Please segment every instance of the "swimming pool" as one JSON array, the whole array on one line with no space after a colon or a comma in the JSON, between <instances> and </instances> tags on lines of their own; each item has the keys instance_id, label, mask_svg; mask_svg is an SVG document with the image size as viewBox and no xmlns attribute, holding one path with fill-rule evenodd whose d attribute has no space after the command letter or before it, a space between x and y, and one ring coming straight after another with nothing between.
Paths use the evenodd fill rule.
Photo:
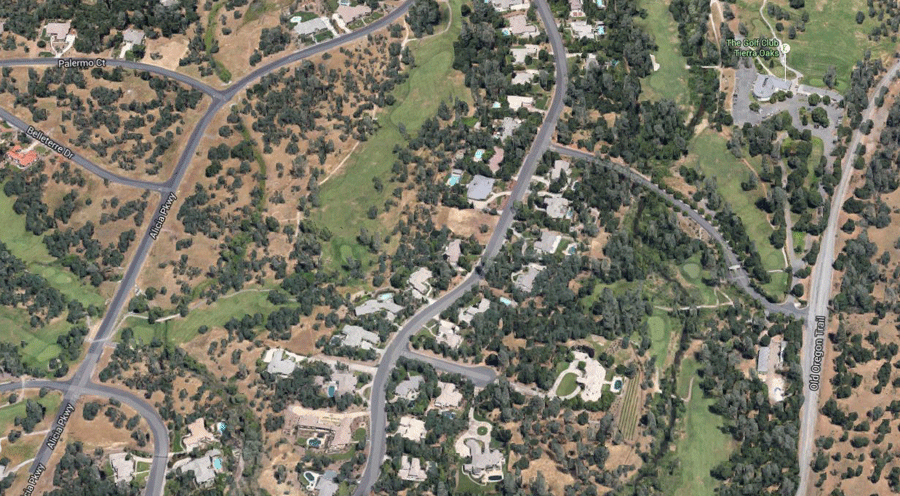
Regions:
<instances>
[{"instance_id":1,"label":"swimming pool","mask_svg":"<svg viewBox=\"0 0 900 496\"><path fill-rule=\"evenodd\" d=\"M483 149L478 149L475 153L474 158L477 162L478 161L482 160L485 150Z\"/></svg>"},{"instance_id":2,"label":"swimming pool","mask_svg":"<svg viewBox=\"0 0 900 496\"><path fill-rule=\"evenodd\" d=\"M331 385L332 386L329 386L327 390L327 394L329 398L333 398L335 394L336 389L335 386Z\"/></svg>"},{"instance_id":3,"label":"swimming pool","mask_svg":"<svg viewBox=\"0 0 900 496\"><path fill-rule=\"evenodd\" d=\"M509 28L506 28L502 29L502 34L505 36L510 36L511 34L511 32Z\"/></svg>"},{"instance_id":4,"label":"swimming pool","mask_svg":"<svg viewBox=\"0 0 900 496\"><path fill-rule=\"evenodd\" d=\"M320 439L315 438L311 438L307 440L307 445L310 447L316 448L320 447L322 443Z\"/></svg>"},{"instance_id":5,"label":"swimming pool","mask_svg":"<svg viewBox=\"0 0 900 496\"><path fill-rule=\"evenodd\" d=\"M303 475L306 480L310 482L314 482L316 479L315 474L309 471L305 471Z\"/></svg>"},{"instance_id":6,"label":"swimming pool","mask_svg":"<svg viewBox=\"0 0 900 496\"><path fill-rule=\"evenodd\" d=\"M220 458L216 457L217 458L213 458L212 462L213 466L216 471L221 471L222 469L222 462Z\"/></svg>"},{"instance_id":7,"label":"swimming pool","mask_svg":"<svg viewBox=\"0 0 900 496\"><path fill-rule=\"evenodd\" d=\"M500 302L507 306L510 306L513 302L507 298L506 297L502 297L498 300L500 300Z\"/></svg>"},{"instance_id":8,"label":"swimming pool","mask_svg":"<svg viewBox=\"0 0 900 496\"><path fill-rule=\"evenodd\" d=\"M447 184L448 186L452 187L459 183L461 176L456 174L452 174L448 179Z\"/></svg>"}]
</instances>

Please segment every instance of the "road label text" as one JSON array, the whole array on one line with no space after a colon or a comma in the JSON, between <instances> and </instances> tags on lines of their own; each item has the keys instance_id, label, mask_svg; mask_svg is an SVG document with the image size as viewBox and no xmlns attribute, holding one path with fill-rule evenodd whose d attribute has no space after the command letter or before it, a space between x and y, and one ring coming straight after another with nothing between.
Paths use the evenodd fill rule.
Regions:
<instances>
[{"instance_id":1,"label":"road label text","mask_svg":"<svg viewBox=\"0 0 900 496\"><path fill-rule=\"evenodd\" d=\"M57 421L57 425L47 441L47 446L52 450L54 450L68 422L72 412L74 411L74 406L69 402Z\"/></svg>"},{"instance_id":2,"label":"road label text","mask_svg":"<svg viewBox=\"0 0 900 496\"><path fill-rule=\"evenodd\" d=\"M57 64L57 68L83 68L102 67L106 67L106 60L101 58L95 59L83 59L59 58Z\"/></svg>"},{"instance_id":3,"label":"road label text","mask_svg":"<svg viewBox=\"0 0 900 496\"><path fill-rule=\"evenodd\" d=\"M45 466L39 462L34 472L29 476L26 487L23 491L23 496L29 496L32 494L39 479L45 470Z\"/></svg>"},{"instance_id":4,"label":"road label text","mask_svg":"<svg viewBox=\"0 0 900 496\"><path fill-rule=\"evenodd\" d=\"M33 126L29 126L26 130L26 135L38 141L67 159L71 159L74 157L74 153L69 148L64 146L53 140L42 132L35 129Z\"/></svg>"},{"instance_id":5,"label":"road label text","mask_svg":"<svg viewBox=\"0 0 900 496\"><path fill-rule=\"evenodd\" d=\"M152 239L156 240L164 224L170 209L177 197L174 193L170 193L164 204L160 207L159 214L154 224L151 228L149 234Z\"/></svg>"},{"instance_id":6,"label":"road label text","mask_svg":"<svg viewBox=\"0 0 900 496\"><path fill-rule=\"evenodd\" d=\"M816 327L814 333L814 344L812 365L810 366L809 383L809 389L812 391L818 391L820 386L820 377L822 369L822 363L824 359L824 340L826 325L825 316L815 316Z\"/></svg>"}]
</instances>

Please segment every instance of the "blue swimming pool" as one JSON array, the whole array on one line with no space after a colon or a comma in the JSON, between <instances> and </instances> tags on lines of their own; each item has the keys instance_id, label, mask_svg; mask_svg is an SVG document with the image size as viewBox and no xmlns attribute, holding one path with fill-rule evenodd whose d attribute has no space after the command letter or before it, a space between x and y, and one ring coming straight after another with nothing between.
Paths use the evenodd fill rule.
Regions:
<instances>
[{"instance_id":1,"label":"blue swimming pool","mask_svg":"<svg viewBox=\"0 0 900 496\"><path fill-rule=\"evenodd\" d=\"M303 475L306 480L310 482L316 481L315 480L315 476L312 472L308 471L305 471Z\"/></svg>"},{"instance_id":2,"label":"blue swimming pool","mask_svg":"<svg viewBox=\"0 0 900 496\"><path fill-rule=\"evenodd\" d=\"M335 386L331 385L332 386L329 386L327 390L327 394L329 398L333 398L335 394L336 390Z\"/></svg>"},{"instance_id":3,"label":"blue swimming pool","mask_svg":"<svg viewBox=\"0 0 900 496\"><path fill-rule=\"evenodd\" d=\"M447 182L447 185L451 187L454 186L459 183L459 182L462 177L456 174L452 174L449 178Z\"/></svg>"},{"instance_id":4,"label":"blue swimming pool","mask_svg":"<svg viewBox=\"0 0 900 496\"><path fill-rule=\"evenodd\" d=\"M478 149L475 153L474 157L476 161L478 161L482 160L485 150L481 149Z\"/></svg>"},{"instance_id":5,"label":"blue swimming pool","mask_svg":"<svg viewBox=\"0 0 900 496\"><path fill-rule=\"evenodd\" d=\"M216 471L221 471L222 469L222 462L220 458L216 457L217 458L213 458L212 462L213 466Z\"/></svg>"},{"instance_id":6,"label":"blue swimming pool","mask_svg":"<svg viewBox=\"0 0 900 496\"><path fill-rule=\"evenodd\" d=\"M506 297L502 297L498 300L500 300L500 302L507 306L510 306L513 302L507 298Z\"/></svg>"}]
</instances>

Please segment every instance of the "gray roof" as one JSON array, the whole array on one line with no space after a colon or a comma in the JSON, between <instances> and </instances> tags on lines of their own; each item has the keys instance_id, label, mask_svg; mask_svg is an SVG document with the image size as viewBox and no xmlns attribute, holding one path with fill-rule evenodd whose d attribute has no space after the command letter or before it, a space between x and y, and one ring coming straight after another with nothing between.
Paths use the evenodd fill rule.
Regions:
<instances>
[{"instance_id":1,"label":"gray roof","mask_svg":"<svg viewBox=\"0 0 900 496\"><path fill-rule=\"evenodd\" d=\"M198 484L203 485L214 480L216 473L213 467L212 462L213 457L217 457L222 453L218 450L211 450L201 457L190 461L180 467L182 472L185 473L189 471L193 471L195 480Z\"/></svg>"},{"instance_id":2,"label":"gray roof","mask_svg":"<svg viewBox=\"0 0 900 496\"><path fill-rule=\"evenodd\" d=\"M526 270L521 273L515 278L514 283L517 288L525 292L531 292L532 290L534 281L539 274L544 270L544 267L534 264L529 264Z\"/></svg>"},{"instance_id":3,"label":"gray roof","mask_svg":"<svg viewBox=\"0 0 900 496\"><path fill-rule=\"evenodd\" d=\"M544 230L541 234L541 239L534 243L535 250L542 253L553 254L557 249L561 238L560 234L552 231Z\"/></svg>"},{"instance_id":4,"label":"gray roof","mask_svg":"<svg viewBox=\"0 0 900 496\"><path fill-rule=\"evenodd\" d=\"M758 74L754 83L753 89L753 93L755 97L761 100L768 100L776 91L786 91L790 89L791 83L783 79L768 75Z\"/></svg>"},{"instance_id":5,"label":"gray roof","mask_svg":"<svg viewBox=\"0 0 900 496\"><path fill-rule=\"evenodd\" d=\"M493 178L489 178L481 175L475 175L467 187L467 195L470 200L483 200L487 199L491 192L495 181Z\"/></svg>"},{"instance_id":6,"label":"gray roof","mask_svg":"<svg viewBox=\"0 0 900 496\"><path fill-rule=\"evenodd\" d=\"M291 374L294 370L296 366L296 362L289 358L284 358L284 351L279 349L275 351L267 367L267 371L271 374L282 375L286 376Z\"/></svg>"},{"instance_id":7,"label":"gray roof","mask_svg":"<svg viewBox=\"0 0 900 496\"><path fill-rule=\"evenodd\" d=\"M757 373L767 373L769 368L769 363L770 349L767 345L766 347L760 347L757 358Z\"/></svg>"},{"instance_id":8,"label":"gray roof","mask_svg":"<svg viewBox=\"0 0 900 496\"><path fill-rule=\"evenodd\" d=\"M365 302L355 308L355 312L356 316L361 316L379 312L379 311L384 310L388 313L388 318L391 320L404 308L394 302L393 298L386 300L372 299Z\"/></svg>"},{"instance_id":9,"label":"gray roof","mask_svg":"<svg viewBox=\"0 0 900 496\"><path fill-rule=\"evenodd\" d=\"M378 335L372 332L366 330L358 326L346 325L341 332L344 334L343 345L351 347L358 347L369 348L380 343L380 339Z\"/></svg>"},{"instance_id":10,"label":"gray roof","mask_svg":"<svg viewBox=\"0 0 900 496\"><path fill-rule=\"evenodd\" d=\"M424 379L422 376L414 376L399 383L396 387L395 391L398 396L408 399L413 399L417 396L419 388Z\"/></svg>"},{"instance_id":11,"label":"gray roof","mask_svg":"<svg viewBox=\"0 0 900 496\"><path fill-rule=\"evenodd\" d=\"M332 470L328 470L318 479L316 487L319 496L332 496L337 493L339 486L334 480L338 473Z\"/></svg>"},{"instance_id":12,"label":"gray roof","mask_svg":"<svg viewBox=\"0 0 900 496\"><path fill-rule=\"evenodd\" d=\"M326 30L330 30L330 26L326 20L322 18L316 18L303 22L299 23L294 27L294 31L297 35L302 36L312 35L320 31Z\"/></svg>"},{"instance_id":13,"label":"gray roof","mask_svg":"<svg viewBox=\"0 0 900 496\"><path fill-rule=\"evenodd\" d=\"M131 43L135 45L142 45L145 35L143 31L131 28L127 28L123 33L123 40L127 43Z\"/></svg>"}]
</instances>

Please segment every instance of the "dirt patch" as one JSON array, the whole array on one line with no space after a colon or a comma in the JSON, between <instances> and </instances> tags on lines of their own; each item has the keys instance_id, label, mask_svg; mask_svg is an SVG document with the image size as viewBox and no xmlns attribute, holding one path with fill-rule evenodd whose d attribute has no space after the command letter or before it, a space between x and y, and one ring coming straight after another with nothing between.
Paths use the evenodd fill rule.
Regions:
<instances>
[{"instance_id":1,"label":"dirt patch","mask_svg":"<svg viewBox=\"0 0 900 496\"><path fill-rule=\"evenodd\" d=\"M449 207L437 206L437 213L434 217L436 226L446 225L456 236L466 238L473 235L479 243L484 244L489 240L490 234L498 221L499 217L473 209L466 209L462 210ZM489 226L487 232L481 233L481 225Z\"/></svg>"},{"instance_id":2,"label":"dirt patch","mask_svg":"<svg viewBox=\"0 0 900 496\"><path fill-rule=\"evenodd\" d=\"M542 456L540 459L530 461L528 469L522 470L522 480L525 482L530 482L534 480L538 473L542 474L546 481L551 494L564 494L566 486L574 483L574 478L569 474L558 469L557 463L546 456Z\"/></svg>"}]
</instances>

